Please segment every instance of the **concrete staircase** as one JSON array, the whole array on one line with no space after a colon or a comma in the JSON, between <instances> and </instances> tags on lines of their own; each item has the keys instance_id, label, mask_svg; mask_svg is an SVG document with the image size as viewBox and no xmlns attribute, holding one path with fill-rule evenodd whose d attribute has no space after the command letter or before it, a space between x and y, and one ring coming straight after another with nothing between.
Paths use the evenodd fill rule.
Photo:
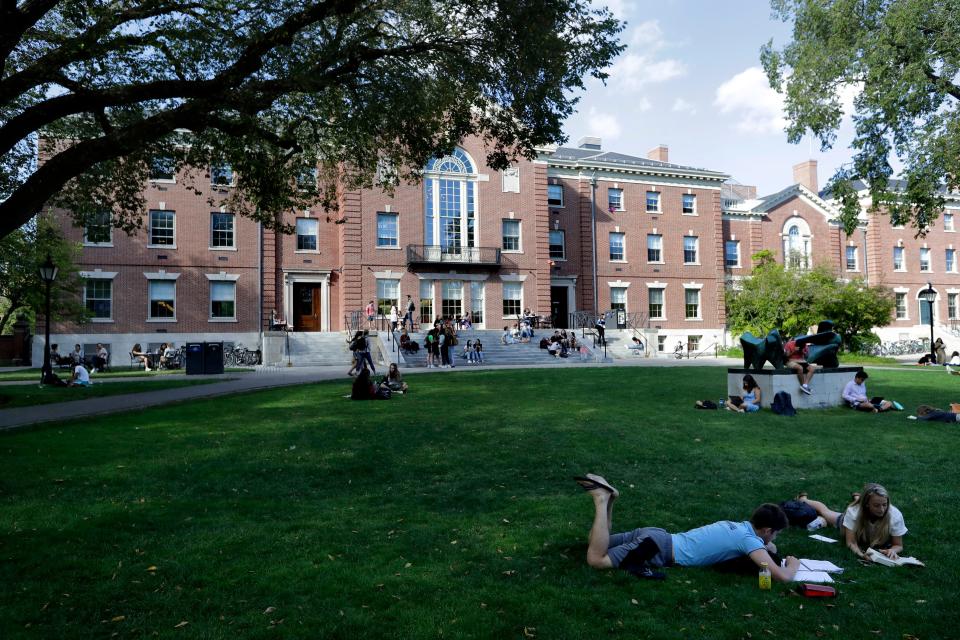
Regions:
<instances>
[{"instance_id":1,"label":"concrete staircase","mask_svg":"<svg viewBox=\"0 0 960 640\"><path fill-rule=\"evenodd\" d=\"M552 330L540 330L529 343L520 343L504 345L499 342L503 331L485 330L458 331L458 345L454 348L455 356L453 362L456 367L470 367L466 360L460 357L467 340L473 341L479 338L483 346L484 365L520 365L541 366L578 364L582 361L579 353L571 353L568 358L556 358L537 346L541 337L552 335ZM398 359L401 367L426 367L425 333L410 334L411 339L422 346L416 354L402 353ZM595 358L592 353L585 361L594 362Z\"/></svg>"},{"instance_id":2,"label":"concrete staircase","mask_svg":"<svg viewBox=\"0 0 960 640\"><path fill-rule=\"evenodd\" d=\"M352 354L349 350L346 334L339 332L292 332L290 336L290 360L294 366L343 366L345 371L349 368L352 358ZM382 361L382 357L378 350L376 336L371 335L370 339L372 356L379 372Z\"/></svg>"}]
</instances>

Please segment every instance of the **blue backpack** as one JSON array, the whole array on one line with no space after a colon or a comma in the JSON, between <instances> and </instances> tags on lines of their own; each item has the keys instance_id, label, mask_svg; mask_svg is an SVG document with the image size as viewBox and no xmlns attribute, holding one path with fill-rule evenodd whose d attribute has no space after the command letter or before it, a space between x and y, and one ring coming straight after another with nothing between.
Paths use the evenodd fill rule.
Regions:
<instances>
[{"instance_id":1,"label":"blue backpack","mask_svg":"<svg viewBox=\"0 0 960 640\"><path fill-rule=\"evenodd\" d=\"M795 416L797 412L793 405L791 396L788 392L780 391L774 397L771 409L775 414L787 416Z\"/></svg>"}]
</instances>

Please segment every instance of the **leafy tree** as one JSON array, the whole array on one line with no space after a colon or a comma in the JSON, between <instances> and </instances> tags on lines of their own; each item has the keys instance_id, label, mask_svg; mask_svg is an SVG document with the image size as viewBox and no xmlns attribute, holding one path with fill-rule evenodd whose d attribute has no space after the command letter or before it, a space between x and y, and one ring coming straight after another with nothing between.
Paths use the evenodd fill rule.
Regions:
<instances>
[{"instance_id":1,"label":"leafy tree","mask_svg":"<svg viewBox=\"0 0 960 640\"><path fill-rule=\"evenodd\" d=\"M46 287L39 274L39 267L45 262L48 254L59 269L58 274L51 288L51 319L67 319L83 324L88 318L87 311L81 300L83 283L73 262L79 252L79 247L66 241L56 224L49 219L41 217L14 231L0 241L0 298L5 302L0 307L0 334L20 312L34 317L44 311Z\"/></svg>"},{"instance_id":2,"label":"leafy tree","mask_svg":"<svg viewBox=\"0 0 960 640\"><path fill-rule=\"evenodd\" d=\"M804 335L822 319L832 319L848 350L854 350L871 340L871 328L889 323L895 302L892 293L886 287L871 287L859 278L848 282L838 279L827 266L820 266L808 271L785 268L774 260L772 252L764 251L752 256L756 264L749 277L742 279L726 292L727 325L735 335L748 331L760 337L776 327L788 335Z\"/></svg>"},{"instance_id":3,"label":"leafy tree","mask_svg":"<svg viewBox=\"0 0 960 640\"><path fill-rule=\"evenodd\" d=\"M313 202L335 207L338 181L347 189L376 184L387 189L413 177L429 158L449 151L464 135L480 135L489 145L488 164L501 169L515 156L535 157L537 146L564 141L561 124L572 112L586 75L605 79L603 70L622 49L616 37L623 27L607 9L592 10L590 0L324 0L179 0L66 0L0 1L0 238L22 225L46 204L64 206L83 224L96 209L113 211L113 224L130 232L141 223L142 191L153 162L171 168L230 165L238 182L225 204L272 227L283 228L277 214ZM319 165L318 181L301 179ZM44 162L33 161L38 150Z\"/></svg>"},{"instance_id":4,"label":"leafy tree","mask_svg":"<svg viewBox=\"0 0 960 640\"><path fill-rule=\"evenodd\" d=\"M761 50L761 59L772 87L785 94L789 142L798 143L807 130L819 139L823 150L833 146L842 117L841 92L854 90L855 152L851 164L838 169L828 186L841 204L843 225L848 235L854 231L861 208L851 179L862 178L870 188L870 211L886 210L895 221L913 224L922 236L944 206L943 188L960 188L960 84L960 0L770 0L775 15L793 24L793 38L781 51L774 48L771 41ZM890 153L895 153L904 164L903 185L891 185Z\"/></svg>"}]
</instances>

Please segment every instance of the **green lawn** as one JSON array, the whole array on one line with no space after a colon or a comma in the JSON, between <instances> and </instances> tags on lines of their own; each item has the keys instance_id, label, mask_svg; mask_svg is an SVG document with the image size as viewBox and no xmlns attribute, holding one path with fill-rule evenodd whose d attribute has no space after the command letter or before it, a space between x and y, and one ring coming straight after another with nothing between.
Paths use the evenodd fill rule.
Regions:
<instances>
[{"instance_id":1,"label":"green lawn","mask_svg":"<svg viewBox=\"0 0 960 640\"><path fill-rule=\"evenodd\" d=\"M906 412L875 416L839 409L782 417L693 410L695 398L720 398L726 385L723 368L612 368L445 372L407 376L414 392L387 402L346 401L347 382L325 383L191 403L0 436L0 638L152 637L169 638L838 638L943 638L957 635L960 560L952 542L960 521L954 509L960 477L960 426L909 421ZM929 568L916 570L859 566L842 546L818 543L798 529L780 534L781 552L833 561L847 568L837 600L802 599L783 584L761 593L754 578L672 567L664 583L637 580L626 573L591 571L583 561L593 504L569 477L588 471L600 472L621 488L614 529L651 525L678 531L721 519L745 519L758 503L789 498L802 489L836 506L867 480L883 483L909 526L905 554L922 558ZM943 405L957 397L958 380L940 372L875 370L869 379L871 393L901 400L910 410L923 401Z\"/></svg>"},{"instance_id":2,"label":"green lawn","mask_svg":"<svg viewBox=\"0 0 960 640\"><path fill-rule=\"evenodd\" d=\"M72 401L84 399L145 392L219 382L223 380L203 378L205 379L184 379L148 380L128 382L101 382L97 379L90 387L55 387L35 385L0 385L0 409L4 409Z\"/></svg>"},{"instance_id":3,"label":"green lawn","mask_svg":"<svg viewBox=\"0 0 960 640\"><path fill-rule=\"evenodd\" d=\"M170 369L145 371L141 368L123 367L111 367L110 371L104 372L91 373L91 380L95 381L113 378L151 378L172 375L185 375L184 369ZM7 382L40 380L40 368L20 369L0 372L0 383ZM237 373L254 371L252 368L226 368L224 373ZM62 369L58 369L54 372L66 381L70 378L72 372Z\"/></svg>"}]
</instances>

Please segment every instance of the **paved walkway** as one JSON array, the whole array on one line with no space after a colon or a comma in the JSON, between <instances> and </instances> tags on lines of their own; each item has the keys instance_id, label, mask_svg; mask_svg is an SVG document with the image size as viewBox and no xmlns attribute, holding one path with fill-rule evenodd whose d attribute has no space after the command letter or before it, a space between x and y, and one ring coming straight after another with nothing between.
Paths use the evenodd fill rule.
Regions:
<instances>
[{"instance_id":1,"label":"paved walkway","mask_svg":"<svg viewBox=\"0 0 960 640\"><path fill-rule=\"evenodd\" d=\"M315 367L262 367L251 373L228 373L223 375L231 379L208 384L67 402L19 408L0 410L0 431L41 423L67 420L141 409L201 398L215 397L264 389L312 383L324 380L342 379L347 386L346 365ZM578 368L607 367L656 367L703 366L742 367L742 359L722 358L680 359L668 358L633 358L604 363L590 363L572 362L568 365ZM532 368L528 366L493 365L460 366L460 370ZM144 381L143 377L109 378L109 382L130 381ZM427 372L426 368L403 368L403 374ZM28 381L0 383L0 390L4 385L37 384ZM163 375L163 380L185 378L184 374ZM555 369L567 364L550 363L544 369ZM214 378L221 379L221 376L192 376L191 379Z\"/></svg>"}]
</instances>

